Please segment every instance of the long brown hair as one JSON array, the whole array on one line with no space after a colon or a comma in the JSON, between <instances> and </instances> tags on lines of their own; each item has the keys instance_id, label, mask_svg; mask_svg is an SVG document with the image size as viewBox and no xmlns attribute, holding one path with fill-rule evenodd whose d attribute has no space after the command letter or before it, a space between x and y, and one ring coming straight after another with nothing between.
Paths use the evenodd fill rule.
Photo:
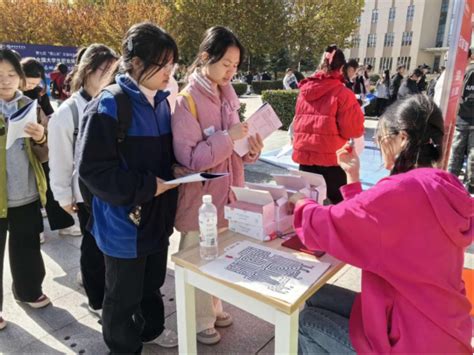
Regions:
<instances>
[{"instance_id":1,"label":"long brown hair","mask_svg":"<svg viewBox=\"0 0 474 355\"><path fill-rule=\"evenodd\" d=\"M82 54L79 63L75 67L73 71L71 85L71 92L77 91L84 85L86 81L88 76L94 72L105 63L112 61L117 61L119 57L112 49L105 45L96 43L91 45L85 49Z\"/></svg>"}]
</instances>

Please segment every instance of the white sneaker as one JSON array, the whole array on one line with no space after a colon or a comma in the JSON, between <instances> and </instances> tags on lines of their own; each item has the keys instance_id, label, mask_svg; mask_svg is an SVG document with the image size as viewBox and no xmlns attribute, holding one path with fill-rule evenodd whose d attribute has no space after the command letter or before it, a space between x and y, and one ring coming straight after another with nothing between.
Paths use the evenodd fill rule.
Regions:
<instances>
[{"instance_id":1,"label":"white sneaker","mask_svg":"<svg viewBox=\"0 0 474 355\"><path fill-rule=\"evenodd\" d=\"M77 225L73 225L73 226L67 228L61 229L58 231L59 236L72 236L77 237L82 236L82 233L80 229Z\"/></svg>"},{"instance_id":2,"label":"white sneaker","mask_svg":"<svg viewBox=\"0 0 474 355\"><path fill-rule=\"evenodd\" d=\"M88 307L89 312L90 312L95 315L99 317L100 318L102 318L102 309L96 309L92 308L89 304Z\"/></svg>"},{"instance_id":3,"label":"white sneaker","mask_svg":"<svg viewBox=\"0 0 474 355\"><path fill-rule=\"evenodd\" d=\"M41 210L42 218L46 218L47 217L47 213L45 209L43 208L41 208Z\"/></svg>"},{"instance_id":4,"label":"white sneaker","mask_svg":"<svg viewBox=\"0 0 474 355\"><path fill-rule=\"evenodd\" d=\"M26 304L35 309L43 308L51 304L51 300L44 294L43 293L37 300L33 302L25 302L17 300L17 302L25 303Z\"/></svg>"},{"instance_id":5,"label":"white sneaker","mask_svg":"<svg viewBox=\"0 0 474 355\"><path fill-rule=\"evenodd\" d=\"M146 344L156 344L162 347L166 348L170 348L177 347L178 345L178 338L177 333L172 330L168 329L164 329L164 330L158 337L151 341L143 343Z\"/></svg>"},{"instance_id":6,"label":"white sneaker","mask_svg":"<svg viewBox=\"0 0 474 355\"><path fill-rule=\"evenodd\" d=\"M44 232L41 232L39 236L40 242L40 244L44 244L46 240L45 241L45 237Z\"/></svg>"}]
</instances>

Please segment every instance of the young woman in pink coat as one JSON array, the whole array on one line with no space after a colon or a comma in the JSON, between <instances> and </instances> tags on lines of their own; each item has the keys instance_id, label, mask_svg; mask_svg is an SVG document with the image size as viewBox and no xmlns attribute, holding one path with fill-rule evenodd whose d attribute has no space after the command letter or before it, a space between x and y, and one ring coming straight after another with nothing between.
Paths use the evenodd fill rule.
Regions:
<instances>
[{"instance_id":1,"label":"young woman in pink coat","mask_svg":"<svg viewBox=\"0 0 474 355\"><path fill-rule=\"evenodd\" d=\"M472 354L470 307L461 276L465 249L472 243L474 214L473 201L456 177L434 167L442 155L443 121L441 111L426 95L416 95L389 107L380 120L376 135L386 167L392 174L367 191L362 191L359 176L359 159L348 145L337 151L338 163L346 172L348 184L340 188L345 200L338 205L323 207L310 200L302 199L296 202L295 229L306 247L323 250L343 261L362 269L361 294L328 284L307 301L307 305L300 315L299 344L301 353L353 353L366 354L411 353Z\"/></svg>"},{"instance_id":2,"label":"young woman in pink coat","mask_svg":"<svg viewBox=\"0 0 474 355\"><path fill-rule=\"evenodd\" d=\"M181 233L180 249L199 244L198 210L202 202L202 195L210 194L218 211L218 228L223 229L228 226L224 217L224 206L235 199L230 186L244 186L244 162L250 163L256 161L263 146L260 136L249 136L250 152L242 157L233 151L235 141L247 136L249 127L244 123L240 123L239 116L240 102L231 84L231 80L242 62L244 54L244 49L237 38L229 29L216 26L207 30L196 59L191 68L187 87L183 90L191 97L178 96L172 120L173 143L176 159L181 166L177 171L211 172L230 173L227 177L212 181L184 184L180 188L175 226ZM220 341L220 333L214 328L228 326L232 323L231 315L223 311L220 300L206 293L196 290L197 341L207 344L214 344ZM193 110L190 106L190 100L194 103L197 112L193 115Z\"/></svg>"}]
</instances>

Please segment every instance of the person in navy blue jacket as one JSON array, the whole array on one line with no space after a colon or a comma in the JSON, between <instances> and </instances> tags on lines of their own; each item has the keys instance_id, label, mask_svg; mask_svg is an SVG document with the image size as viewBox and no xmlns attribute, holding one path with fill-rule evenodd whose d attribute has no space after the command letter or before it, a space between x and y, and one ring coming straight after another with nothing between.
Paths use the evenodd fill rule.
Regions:
<instances>
[{"instance_id":1,"label":"person in navy blue jacket","mask_svg":"<svg viewBox=\"0 0 474 355\"><path fill-rule=\"evenodd\" d=\"M177 185L164 185L164 181L173 179L172 166L175 162L173 152L170 122L170 108L166 97L170 94L165 91L174 65L178 58L177 46L172 37L156 25L149 23L133 25L127 32L123 41L121 69L115 80L130 101L132 109L132 120L123 143L118 144L118 107L116 99L110 91L104 90L87 108L79 142L79 174L82 181L93 196L92 203L92 218L89 224L98 246L105 255L106 281L102 318L104 340L112 353L141 353L143 343L152 342L165 347L177 347L177 337L175 332L164 328L164 307L160 291L165 279L169 238L173 231L177 200ZM139 209L140 221L130 217L131 212Z\"/></svg>"}]
</instances>

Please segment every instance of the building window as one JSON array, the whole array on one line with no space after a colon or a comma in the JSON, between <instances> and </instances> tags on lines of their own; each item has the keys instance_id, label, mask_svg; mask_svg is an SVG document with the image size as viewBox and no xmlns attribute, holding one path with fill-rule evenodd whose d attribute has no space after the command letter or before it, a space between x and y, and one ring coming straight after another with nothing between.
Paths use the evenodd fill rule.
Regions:
<instances>
[{"instance_id":1,"label":"building window","mask_svg":"<svg viewBox=\"0 0 474 355\"><path fill-rule=\"evenodd\" d=\"M397 62L397 66L401 65L405 65L406 69L409 70L410 68L411 61L411 57L398 57Z\"/></svg>"},{"instance_id":2,"label":"building window","mask_svg":"<svg viewBox=\"0 0 474 355\"><path fill-rule=\"evenodd\" d=\"M372 57L368 57L370 58L364 58L364 65L369 65L374 66L375 64L376 58Z\"/></svg>"},{"instance_id":3,"label":"building window","mask_svg":"<svg viewBox=\"0 0 474 355\"><path fill-rule=\"evenodd\" d=\"M440 66L441 56L438 55L434 57L433 70L439 70L440 68Z\"/></svg>"},{"instance_id":4,"label":"building window","mask_svg":"<svg viewBox=\"0 0 474 355\"><path fill-rule=\"evenodd\" d=\"M373 9L372 12L371 23L373 24L377 23L378 19L378 9Z\"/></svg>"},{"instance_id":5,"label":"building window","mask_svg":"<svg viewBox=\"0 0 474 355\"><path fill-rule=\"evenodd\" d=\"M393 58L391 57L382 57L380 61L379 68L379 72L383 72L385 70L391 70L393 62Z\"/></svg>"},{"instance_id":6,"label":"building window","mask_svg":"<svg viewBox=\"0 0 474 355\"><path fill-rule=\"evenodd\" d=\"M360 44L360 35L356 35L352 37L352 48L359 48Z\"/></svg>"},{"instance_id":7,"label":"building window","mask_svg":"<svg viewBox=\"0 0 474 355\"><path fill-rule=\"evenodd\" d=\"M391 33L386 33L384 39L384 46L387 47L392 47L394 43L394 39L395 35L394 32L389 32Z\"/></svg>"},{"instance_id":8,"label":"building window","mask_svg":"<svg viewBox=\"0 0 474 355\"><path fill-rule=\"evenodd\" d=\"M407 21L412 21L414 17L415 7L414 5L409 5L407 9Z\"/></svg>"},{"instance_id":9,"label":"building window","mask_svg":"<svg viewBox=\"0 0 474 355\"><path fill-rule=\"evenodd\" d=\"M442 47L443 45L443 40L444 38L447 19L447 15L449 7L449 0L443 0L441 7L439 23L438 24L438 29L436 38L436 42L435 46L438 47Z\"/></svg>"},{"instance_id":10,"label":"building window","mask_svg":"<svg viewBox=\"0 0 474 355\"><path fill-rule=\"evenodd\" d=\"M376 45L376 34L373 33L368 35L368 40L367 47L375 47Z\"/></svg>"},{"instance_id":11,"label":"building window","mask_svg":"<svg viewBox=\"0 0 474 355\"><path fill-rule=\"evenodd\" d=\"M413 31L409 31L411 32L403 32L402 38L402 42L401 45L404 46L408 46L412 44Z\"/></svg>"},{"instance_id":12,"label":"building window","mask_svg":"<svg viewBox=\"0 0 474 355\"><path fill-rule=\"evenodd\" d=\"M389 11L389 21L394 21L395 19L396 12L396 8L395 7L391 7Z\"/></svg>"}]
</instances>

